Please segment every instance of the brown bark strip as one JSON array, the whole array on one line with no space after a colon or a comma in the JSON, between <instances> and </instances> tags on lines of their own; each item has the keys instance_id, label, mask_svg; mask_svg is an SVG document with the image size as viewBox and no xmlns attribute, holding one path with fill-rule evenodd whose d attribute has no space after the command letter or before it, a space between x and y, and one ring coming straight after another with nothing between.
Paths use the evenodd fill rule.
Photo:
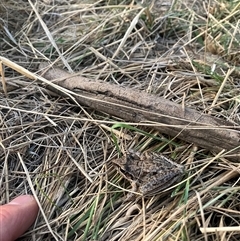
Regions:
<instances>
[{"instance_id":1,"label":"brown bark strip","mask_svg":"<svg viewBox=\"0 0 240 241\"><path fill-rule=\"evenodd\" d=\"M240 155L240 134L239 127L230 122L204 114L202 114L195 110L186 107L183 109L181 105L175 103L160 97L155 96L144 92L122 87L104 82L94 81L76 75L74 76L58 68L53 68L42 74L47 80L55 80L54 83L76 93L75 99L81 104L86 105L94 109L122 118L124 120L139 123L154 123L153 127L160 131L173 137L177 137L185 141L216 152L220 152L224 149L229 152L228 157L234 157L236 161ZM39 69L46 67L45 62L39 66Z\"/></svg>"}]
</instances>

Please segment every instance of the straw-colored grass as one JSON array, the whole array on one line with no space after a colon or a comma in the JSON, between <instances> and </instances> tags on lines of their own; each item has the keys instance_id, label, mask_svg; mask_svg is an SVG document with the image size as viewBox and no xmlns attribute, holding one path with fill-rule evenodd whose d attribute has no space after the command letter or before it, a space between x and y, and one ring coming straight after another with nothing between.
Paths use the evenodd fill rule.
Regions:
<instances>
[{"instance_id":1,"label":"straw-colored grass","mask_svg":"<svg viewBox=\"0 0 240 241\"><path fill-rule=\"evenodd\" d=\"M113 124L124 121L75 103L69 98L57 95L48 90L45 83L31 79L15 71L3 61L4 78L2 81L0 103L0 156L0 192L2 205L20 194L32 193L39 202L40 210L37 220L28 232L23 235L19 240L149 240L240 240L239 188L239 164L224 158L221 153L214 153L169 137L143 126L119 125ZM71 72L81 72L82 76L96 80L100 79L115 84L146 91L207 114L231 121L237 126L239 122L240 82L240 21L240 1L205 1L183 0L168 1L74 0L66 1L62 0L24 1L3 0L0 4L0 55L34 74L38 71L38 63L46 61ZM136 195L136 200L125 200L131 186L129 182L121 177L111 164L111 159L118 156L116 141L122 151L130 148L159 151L177 162L186 166L186 172L182 182L173 188L173 194L161 195L146 199Z\"/></svg>"}]
</instances>

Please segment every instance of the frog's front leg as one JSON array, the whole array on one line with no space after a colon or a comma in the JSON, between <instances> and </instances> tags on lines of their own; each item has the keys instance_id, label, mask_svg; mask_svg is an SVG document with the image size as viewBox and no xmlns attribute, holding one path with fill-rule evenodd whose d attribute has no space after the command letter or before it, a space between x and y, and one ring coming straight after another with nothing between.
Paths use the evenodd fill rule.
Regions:
<instances>
[{"instance_id":1,"label":"frog's front leg","mask_svg":"<svg viewBox=\"0 0 240 241\"><path fill-rule=\"evenodd\" d=\"M137 181L133 181L132 179L131 184L132 188L131 189L128 193L125 201L130 201L131 199L131 201L135 199L136 199L136 194L137 196L142 194L139 192L139 188L137 184L139 182Z\"/></svg>"}]
</instances>

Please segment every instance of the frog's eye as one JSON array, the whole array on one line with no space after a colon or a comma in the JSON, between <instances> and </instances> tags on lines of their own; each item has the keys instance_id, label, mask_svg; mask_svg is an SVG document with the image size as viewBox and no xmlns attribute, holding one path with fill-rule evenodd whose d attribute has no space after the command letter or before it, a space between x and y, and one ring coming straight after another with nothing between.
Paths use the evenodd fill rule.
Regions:
<instances>
[{"instance_id":1,"label":"frog's eye","mask_svg":"<svg viewBox=\"0 0 240 241\"><path fill-rule=\"evenodd\" d=\"M134 176L133 176L131 171L128 166L129 165L125 165L122 167L118 166L119 173L120 172L126 179L130 180L134 180Z\"/></svg>"}]
</instances>

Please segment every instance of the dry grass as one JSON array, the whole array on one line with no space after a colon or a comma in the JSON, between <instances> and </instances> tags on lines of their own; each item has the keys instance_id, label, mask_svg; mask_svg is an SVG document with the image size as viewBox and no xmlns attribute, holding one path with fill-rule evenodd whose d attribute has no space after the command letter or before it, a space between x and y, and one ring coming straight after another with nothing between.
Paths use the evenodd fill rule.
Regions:
<instances>
[{"instance_id":1,"label":"dry grass","mask_svg":"<svg viewBox=\"0 0 240 241\"><path fill-rule=\"evenodd\" d=\"M121 126L114 131L119 145L123 150L129 148L159 150L179 163L186 165L186 172L183 182L179 184L172 196L157 196L147 199L137 198L133 201L124 201L130 186L126 180L122 179L113 167L110 160L117 154L110 128L118 119L74 103L70 99L58 96L47 90L44 83L32 80L4 65L6 85L2 82L0 103L1 137L0 191L2 204L21 194L32 193L38 199L40 206L40 213L34 225L20 240L196 240L240 240L239 188L239 164L225 159L220 154L207 151L178 140L173 142L170 138L138 125L138 128L150 133L159 139L146 136L129 126ZM0 50L1 55L33 73L37 71L39 62L46 61L75 72L80 71L83 76L143 90L211 115L232 121L236 126L239 122L240 82L239 53L240 31L240 1L211 1L177 0L173 2L148 1L86 0L55 1L47 0L37 2L8 0L0 2Z\"/></svg>"}]
</instances>

